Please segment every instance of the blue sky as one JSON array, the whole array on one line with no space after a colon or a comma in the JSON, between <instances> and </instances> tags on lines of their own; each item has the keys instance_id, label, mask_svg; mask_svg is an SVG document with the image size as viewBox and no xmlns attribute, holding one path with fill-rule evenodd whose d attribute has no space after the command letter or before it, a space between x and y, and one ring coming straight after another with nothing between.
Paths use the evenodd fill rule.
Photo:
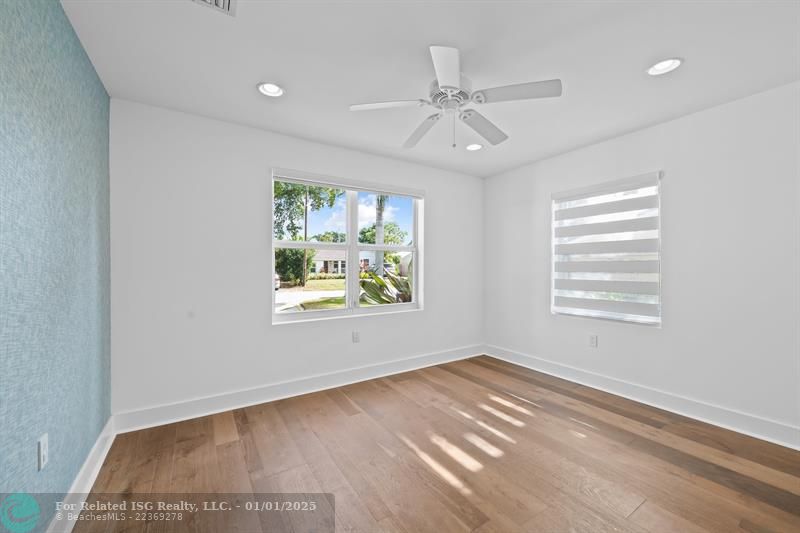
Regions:
<instances>
[{"instance_id":1,"label":"blue sky","mask_svg":"<svg viewBox=\"0 0 800 533\"><path fill-rule=\"evenodd\" d=\"M346 226L346 202L344 197L338 199L334 207L309 212L309 223L308 232L309 236L315 235L329 231L345 232ZM396 222L402 230L407 232L407 240L411 241L413 222L413 199L409 197L395 196L389 196L384 212L384 221L389 222ZM359 207L359 229L371 225L375 222L375 209L376 195L360 191L358 195Z\"/></svg>"}]
</instances>

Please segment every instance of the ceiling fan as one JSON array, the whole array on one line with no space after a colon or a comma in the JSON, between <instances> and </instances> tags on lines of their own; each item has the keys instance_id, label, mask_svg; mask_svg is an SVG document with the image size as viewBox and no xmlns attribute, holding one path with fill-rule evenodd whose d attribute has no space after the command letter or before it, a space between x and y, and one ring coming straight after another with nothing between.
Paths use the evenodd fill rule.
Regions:
<instances>
[{"instance_id":1,"label":"ceiling fan","mask_svg":"<svg viewBox=\"0 0 800 533\"><path fill-rule=\"evenodd\" d=\"M404 107L420 107L429 106L435 108L437 112L429 116L420 124L403 145L404 148L413 148L429 130L445 115L452 115L453 127L453 145L455 149L455 120L456 116L491 144L496 145L506 140L508 136L494 124L476 110L463 108L472 104L485 104L498 102L551 97L559 97L562 93L562 84L560 79L524 83L472 91L470 80L461 74L459 49L442 46L429 46L437 79L431 83L429 99L406 100L356 104L350 106L350 111L358 111Z\"/></svg>"}]
</instances>

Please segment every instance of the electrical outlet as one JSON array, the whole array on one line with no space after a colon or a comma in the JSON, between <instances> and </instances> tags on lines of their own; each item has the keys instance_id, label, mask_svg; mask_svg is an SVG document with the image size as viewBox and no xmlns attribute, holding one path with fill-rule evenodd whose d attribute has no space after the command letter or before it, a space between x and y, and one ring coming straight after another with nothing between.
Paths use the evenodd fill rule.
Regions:
<instances>
[{"instance_id":1,"label":"electrical outlet","mask_svg":"<svg viewBox=\"0 0 800 533\"><path fill-rule=\"evenodd\" d=\"M353 332L352 330L352 342L355 343L359 343L360 341L360 335L359 331L354 330Z\"/></svg>"},{"instance_id":2,"label":"electrical outlet","mask_svg":"<svg viewBox=\"0 0 800 533\"><path fill-rule=\"evenodd\" d=\"M593 348L597 348L598 346L598 335L590 335L589 338L589 346Z\"/></svg>"},{"instance_id":3,"label":"electrical outlet","mask_svg":"<svg viewBox=\"0 0 800 533\"><path fill-rule=\"evenodd\" d=\"M39 438L37 445L38 453L38 469L39 471L43 470L47 463L49 459L49 455L48 434L46 433Z\"/></svg>"}]
</instances>

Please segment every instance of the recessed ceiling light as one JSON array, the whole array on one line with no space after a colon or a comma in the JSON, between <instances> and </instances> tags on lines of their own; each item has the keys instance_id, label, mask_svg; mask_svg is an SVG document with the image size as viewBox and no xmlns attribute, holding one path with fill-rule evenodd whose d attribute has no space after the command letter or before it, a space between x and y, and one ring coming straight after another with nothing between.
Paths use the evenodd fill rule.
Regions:
<instances>
[{"instance_id":1,"label":"recessed ceiling light","mask_svg":"<svg viewBox=\"0 0 800 533\"><path fill-rule=\"evenodd\" d=\"M257 88L263 94L267 96L274 97L278 97L284 94L284 90L279 86L275 84L271 83L260 83Z\"/></svg>"},{"instance_id":2,"label":"recessed ceiling light","mask_svg":"<svg viewBox=\"0 0 800 533\"><path fill-rule=\"evenodd\" d=\"M660 61L652 66L647 70L647 73L652 76L657 76L665 74L672 71L676 69L681 65L682 61L680 58L670 58L665 60Z\"/></svg>"},{"instance_id":3,"label":"recessed ceiling light","mask_svg":"<svg viewBox=\"0 0 800 533\"><path fill-rule=\"evenodd\" d=\"M470 144L466 146L466 150L471 151L476 151L481 149L484 147L480 144Z\"/></svg>"}]
</instances>

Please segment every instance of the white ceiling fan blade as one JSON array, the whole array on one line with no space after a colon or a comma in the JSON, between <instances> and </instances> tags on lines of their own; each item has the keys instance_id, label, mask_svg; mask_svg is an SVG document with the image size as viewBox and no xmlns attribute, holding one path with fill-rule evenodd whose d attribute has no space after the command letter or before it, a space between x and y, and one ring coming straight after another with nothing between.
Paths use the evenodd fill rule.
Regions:
<instances>
[{"instance_id":1,"label":"white ceiling fan blade","mask_svg":"<svg viewBox=\"0 0 800 533\"><path fill-rule=\"evenodd\" d=\"M352 111L357 111L383 109L406 107L420 107L428 103L427 101L419 99L415 100L408 100L394 101L380 102L357 104L351 105L349 109Z\"/></svg>"},{"instance_id":2,"label":"white ceiling fan blade","mask_svg":"<svg viewBox=\"0 0 800 533\"><path fill-rule=\"evenodd\" d=\"M439 87L443 90L448 89L458 89L461 82L460 55L458 48L439 46L430 46L430 50Z\"/></svg>"},{"instance_id":3,"label":"white ceiling fan blade","mask_svg":"<svg viewBox=\"0 0 800 533\"><path fill-rule=\"evenodd\" d=\"M496 145L508 139L507 135L484 116L474 110L465 110L460 115L460 119L469 126L481 136L493 145Z\"/></svg>"},{"instance_id":4,"label":"white ceiling fan blade","mask_svg":"<svg viewBox=\"0 0 800 533\"><path fill-rule=\"evenodd\" d=\"M438 113L428 117L419 125L403 145L404 148L413 148L421 139L435 124L440 118L442 114Z\"/></svg>"},{"instance_id":5,"label":"white ceiling fan blade","mask_svg":"<svg viewBox=\"0 0 800 533\"><path fill-rule=\"evenodd\" d=\"M560 79L550 80L518 84L486 89L475 91L472 95L473 102L478 103L489 103L538 98L557 97L562 95L562 84Z\"/></svg>"}]
</instances>

